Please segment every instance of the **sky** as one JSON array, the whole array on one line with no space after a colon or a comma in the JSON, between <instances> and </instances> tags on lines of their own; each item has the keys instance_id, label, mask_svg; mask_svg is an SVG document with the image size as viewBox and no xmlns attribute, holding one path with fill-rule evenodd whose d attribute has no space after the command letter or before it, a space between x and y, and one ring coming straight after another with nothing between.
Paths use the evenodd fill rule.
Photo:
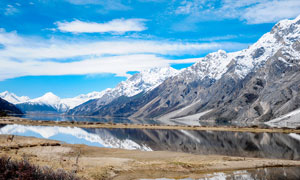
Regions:
<instances>
[{"instance_id":1,"label":"sky","mask_svg":"<svg viewBox=\"0 0 300 180\"><path fill-rule=\"evenodd\" d=\"M274 24L280 20L294 18L300 14L300 0L294 0L158 0L23 0L0 0L0 92L8 90L20 96L24 95L33 98L41 96L47 92L51 92L63 98L74 96L113 87L123 80L127 79L134 72L138 72L153 67L164 67L169 66L179 69L190 66L209 53L222 49L228 52L244 49L259 39L264 33L269 32Z\"/></svg>"}]
</instances>

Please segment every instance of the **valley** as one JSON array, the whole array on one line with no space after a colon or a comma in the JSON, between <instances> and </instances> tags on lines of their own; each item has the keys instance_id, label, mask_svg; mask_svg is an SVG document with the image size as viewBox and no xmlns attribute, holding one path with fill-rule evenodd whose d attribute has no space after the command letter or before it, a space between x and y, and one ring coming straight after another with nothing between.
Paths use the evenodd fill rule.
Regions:
<instances>
[{"instance_id":1,"label":"valley","mask_svg":"<svg viewBox=\"0 0 300 180\"><path fill-rule=\"evenodd\" d=\"M173 68L167 63L140 70L131 74L124 73L128 78L113 87L71 97L60 97L49 91L40 97L32 98L7 91L0 93L0 156L15 160L25 160L37 166L48 166L55 170L63 169L83 179L195 179L224 179L228 178L265 179L300 179L300 29L300 16L293 19L281 20L268 32L247 48L229 52L218 50L198 59L193 65L178 70Z\"/></svg>"}]
</instances>

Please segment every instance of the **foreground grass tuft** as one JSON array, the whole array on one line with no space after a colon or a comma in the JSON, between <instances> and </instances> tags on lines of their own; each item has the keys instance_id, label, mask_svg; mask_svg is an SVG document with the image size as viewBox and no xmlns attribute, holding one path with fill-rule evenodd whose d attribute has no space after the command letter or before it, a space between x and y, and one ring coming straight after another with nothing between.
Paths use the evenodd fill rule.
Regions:
<instances>
[{"instance_id":1,"label":"foreground grass tuft","mask_svg":"<svg viewBox=\"0 0 300 180\"><path fill-rule=\"evenodd\" d=\"M4 179L6 180L10 179L31 180L79 180L79 178L74 175L75 174L65 172L64 170L60 169L56 171L55 171L48 167L40 167L30 164L27 160L15 161L14 161L7 157L0 157L0 180Z\"/></svg>"}]
</instances>

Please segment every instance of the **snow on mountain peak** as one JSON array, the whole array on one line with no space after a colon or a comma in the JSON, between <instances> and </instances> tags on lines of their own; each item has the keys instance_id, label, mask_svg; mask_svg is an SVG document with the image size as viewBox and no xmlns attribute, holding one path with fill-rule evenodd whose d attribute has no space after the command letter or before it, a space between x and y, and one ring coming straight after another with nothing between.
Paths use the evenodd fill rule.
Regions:
<instances>
[{"instance_id":1,"label":"snow on mountain peak","mask_svg":"<svg viewBox=\"0 0 300 180\"><path fill-rule=\"evenodd\" d=\"M79 105L92 99L97 99L102 97L106 92L110 90L110 88L109 88L105 90L100 92L95 91L87 94L82 94L73 98L66 98L61 100L62 102L63 103L68 105L69 107L69 109L71 109Z\"/></svg>"},{"instance_id":2,"label":"snow on mountain peak","mask_svg":"<svg viewBox=\"0 0 300 180\"><path fill-rule=\"evenodd\" d=\"M49 93L46 93L42 96L41 97L30 100L32 102L38 102L50 104L55 104L59 103L61 99L57 96L51 92L47 92Z\"/></svg>"},{"instance_id":3,"label":"snow on mountain peak","mask_svg":"<svg viewBox=\"0 0 300 180\"><path fill-rule=\"evenodd\" d=\"M206 56L203 58L199 58L199 61L193 65L181 71L182 72L178 75L180 76L186 80L189 81L202 80L206 78L213 79L217 80L217 79L221 78L222 74L226 72L228 64L229 64L235 55L237 53L225 53L227 52L223 50L219 50L216 52L210 53Z\"/></svg>"},{"instance_id":4,"label":"snow on mountain peak","mask_svg":"<svg viewBox=\"0 0 300 180\"><path fill-rule=\"evenodd\" d=\"M114 89L119 92L119 96L124 95L130 97L140 93L144 91L145 92L155 88L156 87L161 84L164 80L168 78L168 77L175 76L179 71L171 67L156 67L148 69L135 74L125 81L122 82Z\"/></svg>"},{"instance_id":5,"label":"snow on mountain peak","mask_svg":"<svg viewBox=\"0 0 300 180\"><path fill-rule=\"evenodd\" d=\"M5 91L1 93L0 92L0 97L9 102L14 104L21 103L28 101L30 98L26 96L22 96L20 97L16 95L13 93L7 92L9 91Z\"/></svg>"},{"instance_id":6,"label":"snow on mountain peak","mask_svg":"<svg viewBox=\"0 0 300 180\"><path fill-rule=\"evenodd\" d=\"M235 74L242 78L246 76L249 72L254 70L264 65L266 61L276 53L280 49L292 46L295 42L300 40L300 15L296 19L292 20L283 20L278 23L272 28L271 32L265 34L255 43L248 48L243 50L236 53L236 57L233 58L236 64L235 70ZM292 49L294 48L289 48Z\"/></svg>"},{"instance_id":7,"label":"snow on mountain peak","mask_svg":"<svg viewBox=\"0 0 300 180\"><path fill-rule=\"evenodd\" d=\"M50 106L56 109L57 111L62 112L66 111L68 109L68 105L61 102L61 99L57 96L51 92L48 92L42 96L34 99L32 99L24 103L32 104L45 105Z\"/></svg>"},{"instance_id":8,"label":"snow on mountain peak","mask_svg":"<svg viewBox=\"0 0 300 180\"><path fill-rule=\"evenodd\" d=\"M61 99L60 98L51 92L46 92L48 93L45 93L42 97L46 99L49 98L53 99L53 98L57 99Z\"/></svg>"},{"instance_id":9,"label":"snow on mountain peak","mask_svg":"<svg viewBox=\"0 0 300 180\"><path fill-rule=\"evenodd\" d=\"M178 76L179 78L183 78L188 81L202 80L206 78L213 79L217 80L221 78L224 73L228 70L230 64L235 64L233 71L238 77L242 78L246 76L249 72L264 65L264 63L280 49L287 46L292 46L295 42L300 40L300 14L296 19L292 20L283 20L278 23L273 27L272 31L265 34L255 43L248 48L237 52L227 53L223 50L219 50L216 52L211 53L204 57L199 59L199 61L193 65L187 68L182 70Z\"/></svg>"}]
</instances>

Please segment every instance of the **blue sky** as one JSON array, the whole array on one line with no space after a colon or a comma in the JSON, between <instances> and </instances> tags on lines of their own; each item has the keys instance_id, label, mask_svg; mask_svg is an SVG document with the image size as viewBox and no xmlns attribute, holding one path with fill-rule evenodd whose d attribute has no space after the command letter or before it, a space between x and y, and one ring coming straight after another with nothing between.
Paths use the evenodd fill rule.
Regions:
<instances>
[{"instance_id":1,"label":"blue sky","mask_svg":"<svg viewBox=\"0 0 300 180\"><path fill-rule=\"evenodd\" d=\"M243 49L255 42L265 33L269 31L275 23L282 19L294 18L300 14L300 0L182 0L87 0L0 0L0 91L8 90L19 95L24 95L34 98L40 96L49 91L54 93L61 97L70 97L93 91L100 91L109 87L113 87L119 82L129 77L131 73L158 66L171 66L178 69L189 66L208 53L223 49L229 52Z\"/></svg>"}]
</instances>

